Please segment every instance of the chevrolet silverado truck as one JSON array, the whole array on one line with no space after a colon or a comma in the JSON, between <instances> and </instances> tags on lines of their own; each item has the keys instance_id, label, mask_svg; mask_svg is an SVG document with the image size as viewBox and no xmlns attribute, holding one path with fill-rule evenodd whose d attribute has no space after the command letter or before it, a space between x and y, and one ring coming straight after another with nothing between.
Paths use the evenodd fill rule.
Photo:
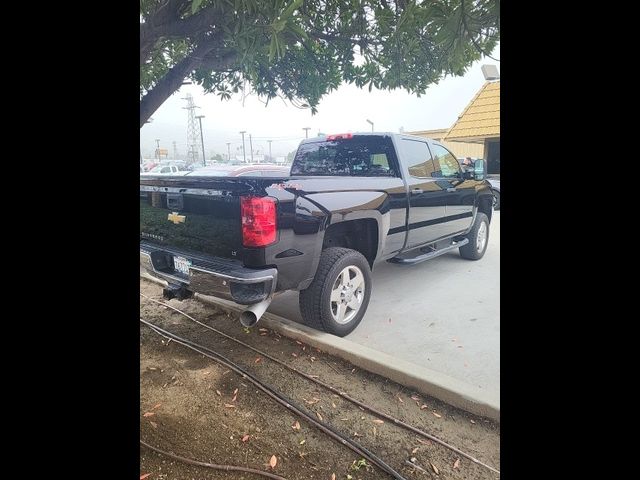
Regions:
<instances>
[{"instance_id":1,"label":"chevrolet silverado truck","mask_svg":"<svg viewBox=\"0 0 640 480\"><path fill-rule=\"evenodd\" d=\"M456 249L464 259L480 260L487 249L493 199L483 160L478 160L473 171L463 172L454 155L438 142L426 138L394 133L348 133L306 139L299 145L288 177L216 177L194 172L187 176L140 176L140 264L147 273L164 281L166 296L183 299L195 292L229 300L244 307L239 320L245 326L254 326L277 293L289 290L299 290L299 305L304 322L311 327L340 336L348 335L364 317L373 288L371 271L381 261L414 264Z\"/></svg>"}]
</instances>

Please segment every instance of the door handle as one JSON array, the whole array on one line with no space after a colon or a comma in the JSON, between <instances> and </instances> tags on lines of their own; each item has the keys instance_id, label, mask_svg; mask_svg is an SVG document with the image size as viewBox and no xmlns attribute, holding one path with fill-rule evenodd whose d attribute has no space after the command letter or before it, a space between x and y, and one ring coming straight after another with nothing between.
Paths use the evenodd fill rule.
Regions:
<instances>
[{"instance_id":1,"label":"door handle","mask_svg":"<svg viewBox=\"0 0 640 480\"><path fill-rule=\"evenodd\" d=\"M415 188L411 190L411 194L415 195L424 193L423 192L423 190L419 188Z\"/></svg>"},{"instance_id":2,"label":"door handle","mask_svg":"<svg viewBox=\"0 0 640 480\"><path fill-rule=\"evenodd\" d=\"M450 187L446 189L447 192L452 193L456 192L456 189L452 187Z\"/></svg>"}]
</instances>

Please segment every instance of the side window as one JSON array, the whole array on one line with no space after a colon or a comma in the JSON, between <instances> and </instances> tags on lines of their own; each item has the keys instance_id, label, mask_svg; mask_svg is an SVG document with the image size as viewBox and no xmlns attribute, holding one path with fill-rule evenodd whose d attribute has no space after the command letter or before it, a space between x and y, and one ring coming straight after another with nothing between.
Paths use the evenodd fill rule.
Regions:
<instances>
[{"instance_id":1,"label":"side window","mask_svg":"<svg viewBox=\"0 0 640 480\"><path fill-rule=\"evenodd\" d=\"M429 148L425 142L415 140L403 139L399 142L401 158L402 162L407 164L409 174L414 177L421 178L428 178L433 176L434 170L434 166Z\"/></svg>"},{"instance_id":2,"label":"side window","mask_svg":"<svg viewBox=\"0 0 640 480\"><path fill-rule=\"evenodd\" d=\"M171 173L171 171L170 167L163 167L160 172L161 173Z\"/></svg>"},{"instance_id":3,"label":"side window","mask_svg":"<svg viewBox=\"0 0 640 480\"><path fill-rule=\"evenodd\" d=\"M447 149L439 145L433 145L435 172L432 173L434 177L450 178L454 177L458 179L460 171L460 166L455 156L450 153Z\"/></svg>"}]
</instances>

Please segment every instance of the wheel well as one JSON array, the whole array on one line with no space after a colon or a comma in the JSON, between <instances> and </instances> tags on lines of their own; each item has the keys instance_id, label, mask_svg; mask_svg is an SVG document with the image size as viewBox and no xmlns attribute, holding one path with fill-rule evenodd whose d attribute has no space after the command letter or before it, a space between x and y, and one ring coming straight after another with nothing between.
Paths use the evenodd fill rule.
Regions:
<instances>
[{"instance_id":1,"label":"wheel well","mask_svg":"<svg viewBox=\"0 0 640 480\"><path fill-rule=\"evenodd\" d=\"M489 222L491 222L492 215L493 211L492 202L493 204L493 197L492 195L490 196L481 198L478 206L478 210L481 212L485 213L485 214L488 218Z\"/></svg>"},{"instance_id":2,"label":"wheel well","mask_svg":"<svg viewBox=\"0 0 640 480\"><path fill-rule=\"evenodd\" d=\"M372 269L377 254L378 242L378 227L377 222L373 219L359 219L330 225L326 230L322 250L332 247L341 247L353 249L361 253L367 260Z\"/></svg>"}]
</instances>

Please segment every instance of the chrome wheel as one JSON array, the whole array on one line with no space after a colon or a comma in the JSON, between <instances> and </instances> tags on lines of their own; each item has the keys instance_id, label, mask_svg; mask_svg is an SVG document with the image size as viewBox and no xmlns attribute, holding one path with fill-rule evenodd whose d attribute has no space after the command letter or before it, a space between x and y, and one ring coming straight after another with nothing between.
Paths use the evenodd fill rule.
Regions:
<instances>
[{"instance_id":1,"label":"chrome wheel","mask_svg":"<svg viewBox=\"0 0 640 480\"><path fill-rule=\"evenodd\" d=\"M485 247L487 240L487 224L483 221L480 225L477 234L476 244L476 248L479 253L483 251Z\"/></svg>"},{"instance_id":2,"label":"chrome wheel","mask_svg":"<svg viewBox=\"0 0 640 480\"><path fill-rule=\"evenodd\" d=\"M349 323L357 314L361 306L365 296L366 283L362 271L357 267L352 265L343 269L337 277L332 287L330 299L330 307L332 316L335 321L341 324Z\"/></svg>"}]
</instances>

